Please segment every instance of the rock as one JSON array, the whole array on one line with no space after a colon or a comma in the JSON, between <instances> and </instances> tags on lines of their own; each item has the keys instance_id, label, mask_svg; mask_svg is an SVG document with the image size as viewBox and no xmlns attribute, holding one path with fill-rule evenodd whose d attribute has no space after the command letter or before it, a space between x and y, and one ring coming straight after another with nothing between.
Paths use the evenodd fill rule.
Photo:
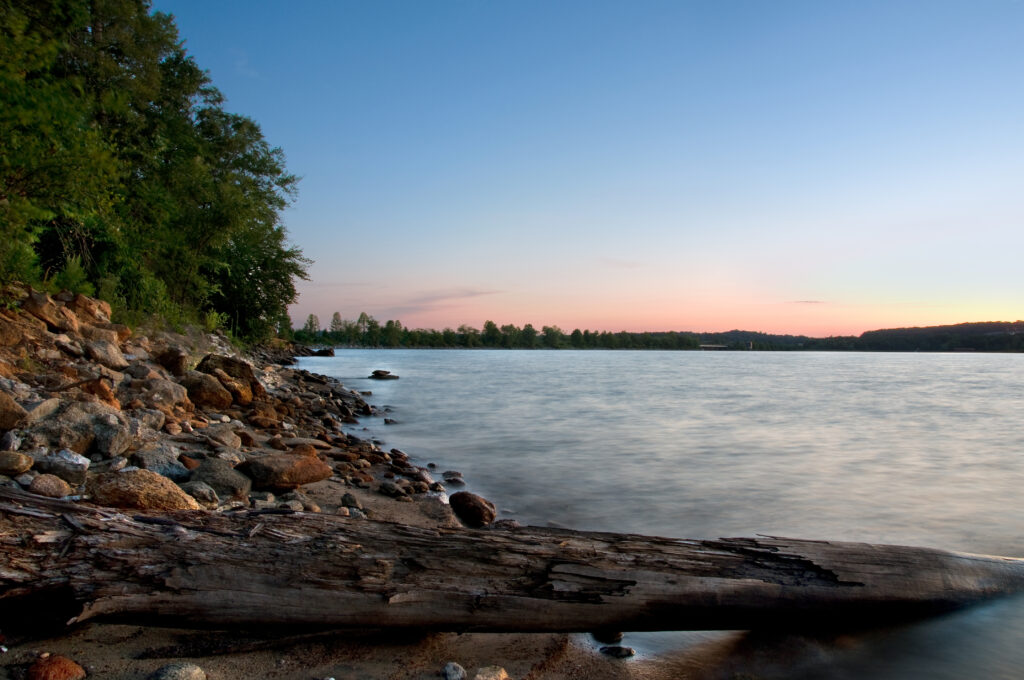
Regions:
<instances>
[{"instance_id":1,"label":"rock","mask_svg":"<svg viewBox=\"0 0 1024 680\"><path fill-rule=\"evenodd\" d=\"M453 494L450 498L450 504L457 517L467 526L477 528L485 526L493 522L496 517L496 508L492 503L477 495L463 491Z\"/></svg>"},{"instance_id":2,"label":"rock","mask_svg":"<svg viewBox=\"0 0 1024 680\"><path fill-rule=\"evenodd\" d=\"M396 498L401 497L406 495L406 490L391 480L383 480L379 486L379 492L384 495Z\"/></svg>"},{"instance_id":3,"label":"rock","mask_svg":"<svg viewBox=\"0 0 1024 680\"><path fill-rule=\"evenodd\" d=\"M197 370L207 373L214 373L218 370L222 371L241 385L248 388L251 396L248 400L266 398L266 392L256 376L251 364L241 359L215 354L209 354L197 365ZM238 401L244 406L249 402Z\"/></svg>"},{"instance_id":4,"label":"rock","mask_svg":"<svg viewBox=\"0 0 1024 680\"><path fill-rule=\"evenodd\" d=\"M24 488L28 488L34 479L40 475L36 470L30 470L14 478L14 481Z\"/></svg>"},{"instance_id":5,"label":"rock","mask_svg":"<svg viewBox=\"0 0 1024 680\"><path fill-rule=\"evenodd\" d=\"M211 458L203 461L191 474L190 481L201 481L212 487L221 499L235 499L242 500L246 499L252 487L252 481L249 477L234 469L230 463L221 459Z\"/></svg>"},{"instance_id":6,"label":"rock","mask_svg":"<svg viewBox=\"0 0 1024 680\"><path fill-rule=\"evenodd\" d=\"M86 410L87 406L81 403L70 403L53 412L30 427L25 433L26 443L30 446L45 446L52 449L69 449L80 454L87 453L97 436L94 430L93 414Z\"/></svg>"},{"instance_id":7,"label":"rock","mask_svg":"<svg viewBox=\"0 0 1024 680\"><path fill-rule=\"evenodd\" d=\"M182 347L172 346L158 353L154 357L155 361L173 375L180 377L185 375L188 370L189 354Z\"/></svg>"},{"instance_id":8,"label":"rock","mask_svg":"<svg viewBox=\"0 0 1024 680\"><path fill-rule=\"evenodd\" d=\"M248 460L241 467L252 479L255 487L262 489L293 489L305 484L312 483L329 478L332 474L332 468L317 457L305 456L298 456L282 453L272 453Z\"/></svg>"},{"instance_id":9,"label":"rock","mask_svg":"<svg viewBox=\"0 0 1024 680\"><path fill-rule=\"evenodd\" d=\"M17 345L23 338L23 333L13 324L4 319L0 319L0 346L7 347Z\"/></svg>"},{"instance_id":10,"label":"rock","mask_svg":"<svg viewBox=\"0 0 1024 680\"><path fill-rule=\"evenodd\" d=\"M94 322L104 323L109 322L111 310L108 303L77 293L68 305L81 319L85 319Z\"/></svg>"},{"instance_id":11,"label":"rock","mask_svg":"<svg viewBox=\"0 0 1024 680\"><path fill-rule=\"evenodd\" d=\"M85 383L79 387L84 392L95 396L105 403L120 411L121 405L110 385L103 379L98 379Z\"/></svg>"},{"instance_id":12,"label":"rock","mask_svg":"<svg viewBox=\"0 0 1024 680\"><path fill-rule=\"evenodd\" d=\"M95 433L94 448L100 454L107 457L113 457L125 452L131 446L133 439L127 423L122 421L116 416L111 413L94 417L94 429Z\"/></svg>"},{"instance_id":13,"label":"rock","mask_svg":"<svg viewBox=\"0 0 1024 680\"><path fill-rule=\"evenodd\" d=\"M69 484L57 476L50 474L41 474L34 478L28 488L29 492L39 495L54 498L60 498L70 495L73 490Z\"/></svg>"},{"instance_id":14,"label":"rock","mask_svg":"<svg viewBox=\"0 0 1024 680\"><path fill-rule=\"evenodd\" d=\"M292 455L313 456L317 456L318 450L310 444L299 444L289 451Z\"/></svg>"},{"instance_id":15,"label":"rock","mask_svg":"<svg viewBox=\"0 0 1024 680\"><path fill-rule=\"evenodd\" d=\"M150 470L134 469L127 469L120 472L99 475L89 480L88 489L93 501L98 504L107 506L148 510L196 510L201 509L197 501L168 479Z\"/></svg>"},{"instance_id":16,"label":"rock","mask_svg":"<svg viewBox=\"0 0 1024 680\"><path fill-rule=\"evenodd\" d=\"M178 460L180 453L177 448L162 442L151 448L134 453L131 458L132 463L141 469L150 470L175 482L184 482L190 480L190 471Z\"/></svg>"},{"instance_id":17,"label":"rock","mask_svg":"<svg viewBox=\"0 0 1024 680\"><path fill-rule=\"evenodd\" d=\"M129 363L115 343L104 340L94 340L85 343L84 349L87 356L91 359L118 372L129 367Z\"/></svg>"},{"instance_id":18,"label":"rock","mask_svg":"<svg viewBox=\"0 0 1024 680\"><path fill-rule=\"evenodd\" d=\"M65 330L60 327L61 319L58 313L58 307L46 293L30 289L26 298L22 300L22 309L36 318L42 321L49 327L51 331L56 331Z\"/></svg>"},{"instance_id":19,"label":"rock","mask_svg":"<svg viewBox=\"0 0 1024 680\"><path fill-rule=\"evenodd\" d=\"M141 397L142 401L149 407L168 413L175 407L181 407L187 410L191 410L193 405L184 386L166 379L154 379L148 381L143 390Z\"/></svg>"},{"instance_id":20,"label":"rock","mask_svg":"<svg viewBox=\"0 0 1024 680\"><path fill-rule=\"evenodd\" d=\"M474 677L474 680L509 680L509 676L503 667L497 666L487 666L478 669Z\"/></svg>"},{"instance_id":21,"label":"rock","mask_svg":"<svg viewBox=\"0 0 1024 680\"><path fill-rule=\"evenodd\" d=\"M77 663L66 657L58 655L47 655L34 662L27 671L27 680L82 680L87 677L85 670Z\"/></svg>"},{"instance_id":22,"label":"rock","mask_svg":"<svg viewBox=\"0 0 1024 680\"><path fill-rule=\"evenodd\" d=\"M29 470L34 464L34 459L30 456L12 451L4 451L0 453L0 475L15 477Z\"/></svg>"},{"instance_id":23,"label":"rock","mask_svg":"<svg viewBox=\"0 0 1024 680\"><path fill-rule=\"evenodd\" d=\"M242 444L241 438L235 434L233 425L220 423L208 426L203 432L209 439L215 443L229 448L236 449L240 448Z\"/></svg>"},{"instance_id":24,"label":"rock","mask_svg":"<svg viewBox=\"0 0 1024 680\"><path fill-rule=\"evenodd\" d=\"M85 483L88 469L90 465L90 460L84 456L68 449L62 449L56 452L49 452L43 449L35 459L33 467L40 472L54 475L75 486Z\"/></svg>"},{"instance_id":25,"label":"rock","mask_svg":"<svg viewBox=\"0 0 1024 680\"><path fill-rule=\"evenodd\" d=\"M446 680L465 680L466 676L466 672L462 666L454 662L448 662L441 671L441 676Z\"/></svg>"},{"instance_id":26,"label":"rock","mask_svg":"<svg viewBox=\"0 0 1024 680\"><path fill-rule=\"evenodd\" d=\"M616 658L626 658L634 656L636 652L634 648L615 645L611 646L605 646L600 648L600 652L606 655Z\"/></svg>"},{"instance_id":27,"label":"rock","mask_svg":"<svg viewBox=\"0 0 1024 680\"><path fill-rule=\"evenodd\" d=\"M341 503L344 507L354 508L360 510L364 509L361 503L353 494L347 492L342 496Z\"/></svg>"},{"instance_id":28,"label":"rock","mask_svg":"<svg viewBox=\"0 0 1024 680\"><path fill-rule=\"evenodd\" d=\"M179 485L184 491L195 499L203 506L209 508L216 508L220 503L220 498L214 489L204 482L198 481L188 481Z\"/></svg>"},{"instance_id":29,"label":"rock","mask_svg":"<svg viewBox=\"0 0 1024 680\"><path fill-rule=\"evenodd\" d=\"M0 439L0 451L15 451L19 449L22 443L22 438L18 434L13 431L6 431Z\"/></svg>"},{"instance_id":30,"label":"rock","mask_svg":"<svg viewBox=\"0 0 1024 680\"><path fill-rule=\"evenodd\" d=\"M27 413L25 409L19 404L6 392L0 391L0 429L5 430L10 430L18 427L26 421Z\"/></svg>"},{"instance_id":31,"label":"rock","mask_svg":"<svg viewBox=\"0 0 1024 680\"><path fill-rule=\"evenodd\" d=\"M173 662L163 666L147 676L147 680L207 680L208 676L202 668L194 664L186 662Z\"/></svg>"},{"instance_id":32,"label":"rock","mask_svg":"<svg viewBox=\"0 0 1024 680\"><path fill-rule=\"evenodd\" d=\"M624 636L621 631L615 631L599 630L591 632L591 635L595 641L607 645L612 645L621 642Z\"/></svg>"},{"instance_id":33,"label":"rock","mask_svg":"<svg viewBox=\"0 0 1024 680\"><path fill-rule=\"evenodd\" d=\"M233 378L220 369L216 369L212 374L216 377L223 387L232 394L233 402L243 406L251 404L253 397L251 388L246 384Z\"/></svg>"},{"instance_id":34,"label":"rock","mask_svg":"<svg viewBox=\"0 0 1024 680\"><path fill-rule=\"evenodd\" d=\"M118 333L113 330L98 326L87 324L83 324L80 330L82 335L86 340L95 341L103 341L115 345L119 343L119 338Z\"/></svg>"},{"instance_id":35,"label":"rock","mask_svg":"<svg viewBox=\"0 0 1024 680\"><path fill-rule=\"evenodd\" d=\"M197 407L217 410L226 409L232 404L232 394L222 386L214 376L196 371L188 371L181 379L181 384L187 389L189 398Z\"/></svg>"},{"instance_id":36,"label":"rock","mask_svg":"<svg viewBox=\"0 0 1024 680\"><path fill-rule=\"evenodd\" d=\"M26 424L32 424L48 417L58 410L62 404L61 399L57 398L51 398L31 404L27 409Z\"/></svg>"},{"instance_id":37,"label":"rock","mask_svg":"<svg viewBox=\"0 0 1024 680\"><path fill-rule=\"evenodd\" d=\"M380 369L376 369L372 373L368 378L378 380L388 380L399 379L398 375L391 374L390 371Z\"/></svg>"}]
</instances>

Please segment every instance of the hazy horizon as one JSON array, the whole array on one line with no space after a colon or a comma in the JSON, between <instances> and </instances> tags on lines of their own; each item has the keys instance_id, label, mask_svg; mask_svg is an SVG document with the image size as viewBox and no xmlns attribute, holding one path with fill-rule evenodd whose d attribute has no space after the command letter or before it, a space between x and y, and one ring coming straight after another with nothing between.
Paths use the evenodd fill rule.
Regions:
<instances>
[{"instance_id":1,"label":"hazy horizon","mask_svg":"<svg viewBox=\"0 0 1024 680\"><path fill-rule=\"evenodd\" d=\"M293 242L315 261L290 313L297 326L310 314L356 318L361 311L411 327L439 328L495 322L609 330L750 330L822 337L891 328L1024 318L1024 282L1017 272L1024 245L1024 90L1015 85L1024 69L1024 3L1002 0L980 2L601 2L312 2L155 0L154 9L174 14L185 46L227 97L227 109L255 118L271 144L284 148L291 171L302 177L297 202L283 214Z\"/></svg>"}]
</instances>

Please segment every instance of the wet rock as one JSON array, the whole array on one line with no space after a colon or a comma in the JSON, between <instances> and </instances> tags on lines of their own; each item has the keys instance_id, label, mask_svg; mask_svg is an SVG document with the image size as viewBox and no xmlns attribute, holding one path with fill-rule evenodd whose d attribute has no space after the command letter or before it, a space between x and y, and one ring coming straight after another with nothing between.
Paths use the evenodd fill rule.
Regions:
<instances>
[{"instance_id":1,"label":"wet rock","mask_svg":"<svg viewBox=\"0 0 1024 680\"><path fill-rule=\"evenodd\" d=\"M221 499L233 499L242 500L246 499L252 487L252 480L237 470L227 461L215 458L211 458L202 461L198 467L191 473L190 481L201 481L212 487Z\"/></svg>"},{"instance_id":2,"label":"wet rock","mask_svg":"<svg viewBox=\"0 0 1024 680\"><path fill-rule=\"evenodd\" d=\"M204 482L198 481L188 481L180 484L181 489L191 496L204 507L209 508L216 508L220 503L220 498L214 489Z\"/></svg>"},{"instance_id":3,"label":"wet rock","mask_svg":"<svg viewBox=\"0 0 1024 680\"><path fill-rule=\"evenodd\" d=\"M448 662L441 671L441 676L446 680L465 680L466 676L466 672L462 666L454 662Z\"/></svg>"},{"instance_id":4,"label":"wet rock","mask_svg":"<svg viewBox=\"0 0 1024 680\"><path fill-rule=\"evenodd\" d=\"M41 449L38 454L34 454L35 459L34 468L40 472L55 475L69 483L76 486L85 482L90 463L89 459L82 455L67 449L62 449L56 452L50 452L45 449Z\"/></svg>"},{"instance_id":5,"label":"wet rock","mask_svg":"<svg viewBox=\"0 0 1024 680\"><path fill-rule=\"evenodd\" d=\"M178 661L163 666L147 676L147 680L207 680L208 676L202 668L192 663Z\"/></svg>"},{"instance_id":6,"label":"wet rock","mask_svg":"<svg viewBox=\"0 0 1024 680\"><path fill-rule=\"evenodd\" d=\"M217 410L226 409L232 404L232 395L214 376L197 371L188 371L181 379L181 384L186 388L189 398L197 407Z\"/></svg>"},{"instance_id":7,"label":"wet rock","mask_svg":"<svg viewBox=\"0 0 1024 680\"><path fill-rule=\"evenodd\" d=\"M463 491L453 494L450 498L450 505L457 517L467 526L476 528L485 526L493 522L496 517L496 508L491 502L475 494Z\"/></svg>"},{"instance_id":8,"label":"wet rock","mask_svg":"<svg viewBox=\"0 0 1024 680\"><path fill-rule=\"evenodd\" d=\"M34 464L34 459L30 456L12 451L4 451L0 453L0 475L15 477L29 470Z\"/></svg>"},{"instance_id":9,"label":"wet rock","mask_svg":"<svg viewBox=\"0 0 1024 680\"><path fill-rule=\"evenodd\" d=\"M611 646L605 646L600 648L600 653L616 658L628 658L633 656L637 653L634 648L616 645Z\"/></svg>"},{"instance_id":10,"label":"wet rock","mask_svg":"<svg viewBox=\"0 0 1024 680\"><path fill-rule=\"evenodd\" d=\"M465 481L461 472L450 470L442 473L443 480L447 484L455 486L465 486Z\"/></svg>"},{"instance_id":11,"label":"wet rock","mask_svg":"<svg viewBox=\"0 0 1024 680\"><path fill-rule=\"evenodd\" d=\"M509 680L509 676L503 667L497 666L487 666L478 669L474 677L474 680Z\"/></svg>"},{"instance_id":12,"label":"wet rock","mask_svg":"<svg viewBox=\"0 0 1024 680\"><path fill-rule=\"evenodd\" d=\"M399 376L392 374L390 371L379 369L373 371L371 375L367 378L378 380L388 380L399 379Z\"/></svg>"},{"instance_id":13,"label":"wet rock","mask_svg":"<svg viewBox=\"0 0 1024 680\"><path fill-rule=\"evenodd\" d=\"M94 503L107 506L150 510L196 510L201 508L197 501L168 479L150 470L134 469L127 469L119 472L99 475L89 480L88 489Z\"/></svg>"},{"instance_id":14,"label":"wet rock","mask_svg":"<svg viewBox=\"0 0 1024 680\"><path fill-rule=\"evenodd\" d=\"M93 340L85 343L84 349L87 356L91 359L103 365L116 371L120 371L128 368L129 363L115 343L104 340Z\"/></svg>"},{"instance_id":15,"label":"wet rock","mask_svg":"<svg viewBox=\"0 0 1024 680\"><path fill-rule=\"evenodd\" d=\"M19 404L6 392L0 391L0 429L6 430L10 430L18 427L26 421L27 411Z\"/></svg>"},{"instance_id":16,"label":"wet rock","mask_svg":"<svg viewBox=\"0 0 1024 680\"><path fill-rule=\"evenodd\" d=\"M47 655L32 663L27 672L27 680L83 680L86 676L86 672L79 664L68 658L60 655Z\"/></svg>"},{"instance_id":17,"label":"wet rock","mask_svg":"<svg viewBox=\"0 0 1024 680\"><path fill-rule=\"evenodd\" d=\"M312 483L329 478L332 474L332 468L317 457L277 453L273 453L250 459L240 466L247 475L252 478L254 486L261 489L293 489L305 484Z\"/></svg>"},{"instance_id":18,"label":"wet rock","mask_svg":"<svg viewBox=\"0 0 1024 680\"><path fill-rule=\"evenodd\" d=\"M54 498L61 498L71 494L73 489L67 482L56 476L51 474L41 474L34 478L28 488L29 492L39 495Z\"/></svg>"},{"instance_id":19,"label":"wet rock","mask_svg":"<svg viewBox=\"0 0 1024 680\"><path fill-rule=\"evenodd\" d=\"M153 471L175 482L183 482L190 479L190 471L178 460L180 453L177 448L162 442L147 449L134 453L131 458L131 462L139 468Z\"/></svg>"}]
</instances>

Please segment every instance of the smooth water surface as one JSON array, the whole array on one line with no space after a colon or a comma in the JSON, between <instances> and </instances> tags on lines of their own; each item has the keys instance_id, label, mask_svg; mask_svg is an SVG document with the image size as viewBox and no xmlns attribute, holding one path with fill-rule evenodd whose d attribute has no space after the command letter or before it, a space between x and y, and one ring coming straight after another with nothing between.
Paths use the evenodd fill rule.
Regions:
<instances>
[{"instance_id":1,"label":"smooth water surface","mask_svg":"<svg viewBox=\"0 0 1024 680\"><path fill-rule=\"evenodd\" d=\"M956 354L414 350L339 350L336 357L302 359L301 367L339 378L347 387L373 391L372 404L390 407L395 426L365 418L360 428L410 454L415 462L463 471L472 490L496 502L503 516L531 524L697 538L756 534L920 545L1024 557L1024 355ZM905 628L861 636L853 643L804 645L778 669L757 655L768 647L751 642L741 650L730 650L730 660L751 655L751 668L731 671L764 677L895 678L1024 677L1024 607L1003 602ZM695 638L674 634L627 637L626 642L648 652L695 645ZM389 369L402 379L385 382L364 379L375 368Z\"/></svg>"}]
</instances>

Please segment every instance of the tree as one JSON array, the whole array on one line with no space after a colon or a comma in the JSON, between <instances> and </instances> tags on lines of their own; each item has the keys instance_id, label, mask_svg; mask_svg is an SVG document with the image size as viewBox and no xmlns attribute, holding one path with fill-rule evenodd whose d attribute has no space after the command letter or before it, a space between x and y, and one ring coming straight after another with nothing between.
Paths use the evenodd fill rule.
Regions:
<instances>
[{"instance_id":1,"label":"tree","mask_svg":"<svg viewBox=\"0 0 1024 680\"><path fill-rule=\"evenodd\" d=\"M528 322L523 328L521 332L521 346L523 347L532 349L538 346L538 334L535 328Z\"/></svg>"},{"instance_id":2,"label":"tree","mask_svg":"<svg viewBox=\"0 0 1024 680\"><path fill-rule=\"evenodd\" d=\"M577 328L572 331L570 335L569 341L572 347L578 349L584 347L584 334Z\"/></svg>"},{"instance_id":3,"label":"tree","mask_svg":"<svg viewBox=\"0 0 1024 680\"><path fill-rule=\"evenodd\" d=\"M340 334L344 328L344 324L340 313L336 311L333 314L330 322L329 329L332 334Z\"/></svg>"},{"instance_id":4,"label":"tree","mask_svg":"<svg viewBox=\"0 0 1024 680\"><path fill-rule=\"evenodd\" d=\"M544 346L553 349L558 348L562 343L564 339L564 332L557 326L544 326L542 329L541 341Z\"/></svg>"},{"instance_id":5,"label":"tree","mask_svg":"<svg viewBox=\"0 0 1024 680\"><path fill-rule=\"evenodd\" d=\"M489 347L495 347L500 345L502 339L502 335L501 331L494 321L488 320L484 322L481 340L483 345Z\"/></svg>"},{"instance_id":6,"label":"tree","mask_svg":"<svg viewBox=\"0 0 1024 680\"><path fill-rule=\"evenodd\" d=\"M309 335L314 335L319 334L321 329L319 319L315 314L309 314L302 330Z\"/></svg>"}]
</instances>

